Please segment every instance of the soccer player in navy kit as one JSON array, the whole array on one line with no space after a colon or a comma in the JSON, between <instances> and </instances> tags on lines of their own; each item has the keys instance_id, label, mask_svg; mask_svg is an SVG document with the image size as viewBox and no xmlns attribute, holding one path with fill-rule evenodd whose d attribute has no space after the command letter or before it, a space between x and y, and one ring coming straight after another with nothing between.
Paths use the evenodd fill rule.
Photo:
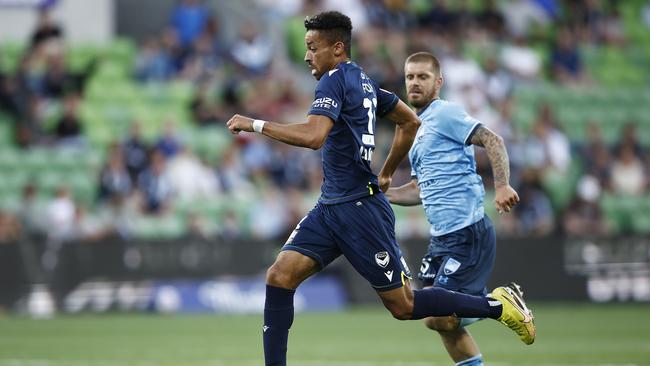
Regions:
<instances>
[{"instance_id":1,"label":"soccer player in navy kit","mask_svg":"<svg viewBox=\"0 0 650 366\"><path fill-rule=\"evenodd\" d=\"M409 154L412 170L412 181L400 187L392 187L385 193L391 203L402 205L422 204L431 227L431 239L428 252L423 259L419 277L425 287L434 286L473 295L483 295L487 294L486 285L494 264L496 248L495 230L488 216L484 214L483 201L485 194L482 181L476 170L473 145L484 147L491 163L495 184L495 204L498 212L508 212L519 200L517 193L509 184L509 159L503 140L477 120L468 115L460 105L439 99L439 93L443 83L439 61L430 53L420 52L409 56L405 63L405 81L409 103L415 108L422 122ZM480 319L452 317L428 317L424 323L431 329L438 331L449 354L457 366L483 366L482 356L474 340L464 327ZM528 331L521 338L528 345L534 341L535 331L531 312L527 309L519 286L513 283L494 290L490 296L499 299L500 295L507 294L523 312L529 315Z\"/></svg>"},{"instance_id":2,"label":"soccer player in navy kit","mask_svg":"<svg viewBox=\"0 0 650 366\"><path fill-rule=\"evenodd\" d=\"M300 283L323 268L342 254L375 289L385 306L395 318L403 320L437 316L488 317L507 321L510 328L518 332L523 325L512 311L512 305L486 297L462 294L435 287L420 291L412 291L408 281L410 274L395 238L393 212L383 192L390 186L392 174L409 151L420 123L415 113L392 93L381 89L349 58L352 26L349 17L337 12L324 12L305 19L307 49L305 59L314 77L319 80L307 122L292 124L277 123L235 115L226 123L231 133L256 132L291 145L321 150L324 176L321 196L315 207L298 224L283 247L275 262L267 271L263 334L265 365L286 366L288 334L293 320L293 295ZM376 116L384 116L397 125L391 149L378 177L371 171L370 166L375 143Z\"/></svg>"}]
</instances>

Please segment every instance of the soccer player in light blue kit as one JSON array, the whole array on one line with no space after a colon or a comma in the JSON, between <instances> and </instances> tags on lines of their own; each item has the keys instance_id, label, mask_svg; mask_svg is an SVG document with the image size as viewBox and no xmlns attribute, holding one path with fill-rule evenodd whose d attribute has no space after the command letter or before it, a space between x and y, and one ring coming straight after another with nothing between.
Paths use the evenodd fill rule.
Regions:
<instances>
[{"instance_id":1,"label":"soccer player in light blue kit","mask_svg":"<svg viewBox=\"0 0 650 366\"><path fill-rule=\"evenodd\" d=\"M499 213L508 212L519 200L517 193L509 184L509 162L507 152L502 139L469 115L460 105L439 99L439 94L443 81L438 60L432 54L421 52L409 56L405 63L405 79L408 101L414 108L422 122L409 155L412 168L412 181L402 186L390 188L386 193L391 203L404 206L422 204L431 227L431 239L427 254L423 259L419 275L424 287L440 287L450 290L473 295L487 295L486 284L494 264L496 245L495 230L488 216L484 214L483 202L485 194L482 181L476 170L473 144L485 148L491 163L496 189L495 205ZM480 319L450 316L425 318L425 323L429 328L438 331L449 354L457 365L468 366L482 366L483 362L478 346L464 327ZM524 343L531 344L536 336L532 313L525 305L520 287L512 283L494 290L489 296L502 301L505 295L526 317L526 331L519 336Z\"/></svg>"}]
</instances>

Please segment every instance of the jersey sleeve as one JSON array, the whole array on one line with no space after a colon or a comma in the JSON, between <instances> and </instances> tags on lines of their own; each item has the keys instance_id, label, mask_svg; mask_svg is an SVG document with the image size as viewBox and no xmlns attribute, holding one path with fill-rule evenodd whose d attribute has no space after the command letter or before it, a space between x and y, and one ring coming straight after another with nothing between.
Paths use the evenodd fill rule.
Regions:
<instances>
[{"instance_id":1,"label":"jersey sleeve","mask_svg":"<svg viewBox=\"0 0 650 366\"><path fill-rule=\"evenodd\" d=\"M330 73L323 76L317 85L315 92L315 98L307 115L323 115L331 118L335 123L338 119L345 96L344 81L342 77L343 72L337 72L331 73L331 70Z\"/></svg>"},{"instance_id":2,"label":"jersey sleeve","mask_svg":"<svg viewBox=\"0 0 650 366\"><path fill-rule=\"evenodd\" d=\"M389 113L394 109L400 99L393 93L389 91L380 88L375 85L375 87L377 98L377 108L376 113L378 117L382 117Z\"/></svg>"},{"instance_id":3,"label":"jersey sleeve","mask_svg":"<svg viewBox=\"0 0 650 366\"><path fill-rule=\"evenodd\" d=\"M480 121L470 116L460 105L452 104L448 104L438 116L440 132L449 138L464 145L470 145L472 136L474 133L481 125Z\"/></svg>"}]
</instances>

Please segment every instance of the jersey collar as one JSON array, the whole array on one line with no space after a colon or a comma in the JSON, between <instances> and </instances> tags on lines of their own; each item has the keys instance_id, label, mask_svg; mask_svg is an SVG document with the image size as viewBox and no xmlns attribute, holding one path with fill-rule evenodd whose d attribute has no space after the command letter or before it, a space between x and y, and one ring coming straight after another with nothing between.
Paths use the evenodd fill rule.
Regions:
<instances>
[{"instance_id":1,"label":"jersey collar","mask_svg":"<svg viewBox=\"0 0 650 366\"><path fill-rule=\"evenodd\" d=\"M436 99L433 99L422 108L420 110L417 114L419 116L421 116L431 105L432 104L436 101L441 100L438 98L434 98Z\"/></svg>"}]
</instances>

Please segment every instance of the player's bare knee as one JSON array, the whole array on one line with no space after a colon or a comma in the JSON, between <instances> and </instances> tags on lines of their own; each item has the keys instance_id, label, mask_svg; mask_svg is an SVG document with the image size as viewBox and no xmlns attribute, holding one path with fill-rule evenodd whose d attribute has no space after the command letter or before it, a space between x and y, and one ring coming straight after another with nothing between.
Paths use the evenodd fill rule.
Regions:
<instances>
[{"instance_id":1,"label":"player's bare knee","mask_svg":"<svg viewBox=\"0 0 650 366\"><path fill-rule=\"evenodd\" d=\"M389 309L393 317L398 320L408 320L412 319L412 312L410 309L402 307L394 307Z\"/></svg>"},{"instance_id":2,"label":"player's bare knee","mask_svg":"<svg viewBox=\"0 0 650 366\"><path fill-rule=\"evenodd\" d=\"M284 288L293 288L293 285L291 275L289 272L284 270L276 264L274 264L266 271L266 283L272 286Z\"/></svg>"},{"instance_id":3,"label":"player's bare knee","mask_svg":"<svg viewBox=\"0 0 650 366\"><path fill-rule=\"evenodd\" d=\"M395 319L400 320L408 320L412 319L412 309L413 311L412 305L407 302L402 302L398 303L385 303L386 308L387 308Z\"/></svg>"},{"instance_id":4,"label":"player's bare knee","mask_svg":"<svg viewBox=\"0 0 650 366\"><path fill-rule=\"evenodd\" d=\"M453 331L458 329L459 323L459 319L455 317L450 316L448 317L430 317L425 319L424 322L427 328L441 332L446 332Z\"/></svg>"}]
</instances>

